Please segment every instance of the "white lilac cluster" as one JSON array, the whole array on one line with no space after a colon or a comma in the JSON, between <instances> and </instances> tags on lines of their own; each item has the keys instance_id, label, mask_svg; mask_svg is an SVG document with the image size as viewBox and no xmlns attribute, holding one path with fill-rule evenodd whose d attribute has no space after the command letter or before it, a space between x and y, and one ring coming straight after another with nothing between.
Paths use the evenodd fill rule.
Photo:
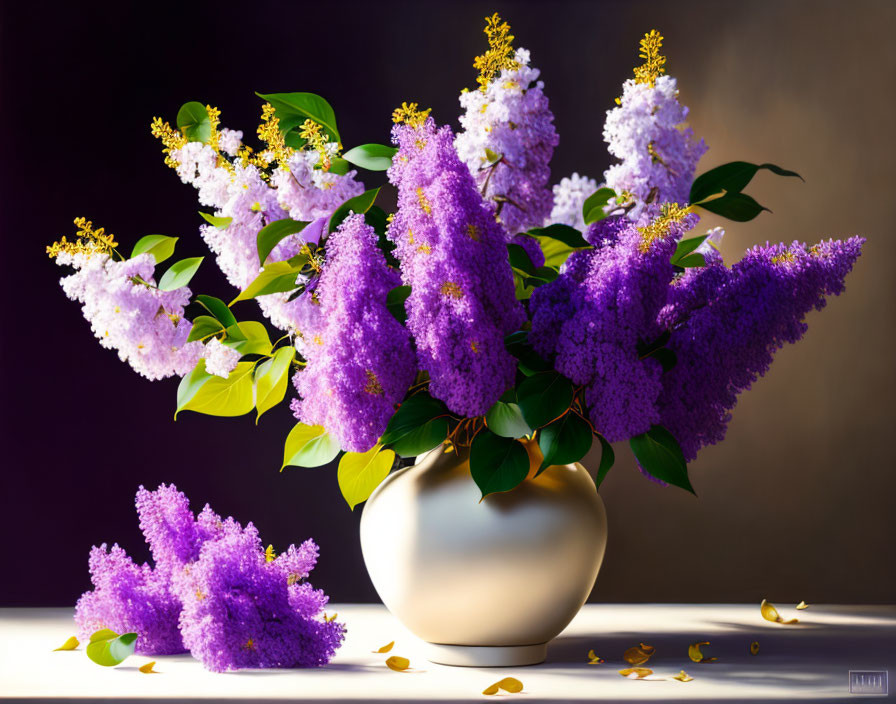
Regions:
<instances>
[{"instance_id":1,"label":"white lilac cluster","mask_svg":"<svg viewBox=\"0 0 896 704\"><path fill-rule=\"evenodd\" d=\"M677 84L673 77L663 75L655 78L654 85L632 79L625 81L619 106L608 111L604 129L604 137L610 153L622 161L613 165L604 173L605 183L619 194L626 192L634 199L634 206L629 212L629 217L638 220L647 204L653 202L686 204L697 162L707 149L703 140L695 140L692 130L684 125L689 109L679 103Z\"/></svg>"},{"instance_id":2,"label":"white lilac cluster","mask_svg":"<svg viewBox=\"0 0 896 704\"><path fill-rule=\"evenodd\" d=\"M190 142L172 152L180 178L197 189L201 204L215 209L215 216L232 219L224 228L208 224L200 228L202 237L216 257L217 264L232 285L241 290L254 280L261 268L257 251L257 233L269 223L289 217L297 221L315 221L302 231L281 241L269 256L269 261L281 261L297 254L304 242L317 242L327 217L344 201L363 192L363 184L356 180L354 170L342 175L314 168L320 156L312 151L294 151L286 165L275 170L269 185L256 165L244 165L238 160L224 165L214 147L197 142ZM262 311L276 327L287 331L295 328L294 302L287 301L288 294L271 294L257 299ZM225 129L220 132L219 148L230 155L239 152L241 133Z\"/></svg>"},{"instance_id":3,"label":"white lilac cluster","mask_svg":"<svg viewBox=\"0 0 896 704\"><path fill-rule=\"evenodd\" d=\"M583 207L585 200L597 190L598 186L595 180L589 177L574 173L569 177L565 177L557 184L553 186L554 201L549 220L549 224L562 224L571 226L584 231Z\"/></svg>"},{"instance_id":4,"label":"white lilac cluster","mask_svg":"<svg viewBox=\"0 0 896 704\"><path fill-rule=\"evenodd\" d=\"M129 363L133 369L150 380L154 380L188 373L202 356L203 346L198 342L186 342L192 325L183 316L184 308L189 302L191 294L187 286L170 291L162 291L154 286L155 258L150 254L142 254L129 260L116 261L103 253L90 254L61 252L56 259L58 264L74 267L75 272L61 280L62 287L68 297L82 304L82 312L102 346L117 351L121 360Z\"/></svg>"},{"instance_id":5,"label":"white lilac cluster","mask_svg":"<svg viewBox=\"0 0 896 704\"><path fill-rule=\"evenodd\" d=\"M204 352L205 360L205 371L210 374L225 378L236 368L237 364L242 356L240 352L222 343L216 338L212 338L206 343Z\"/></svg>"},{"instance_id":6,"label":"white lilac cluster","mask_svg":"<svg viewBox=\"0 0 896 704\"><path fill-rule=\"evenodd\" d=\"M558 139L542 81L538 81L539 70L529 66L529 51L519 48L514 55L515 68L504 68L481 90L464 91L460 96L460 102L465 111L460 120L463 131L456 136L455 145L458 155L471 171L486 198L499 201L500 219L510 235L543 225L551 210L553 198L549 185L550 174L549 163ZM502 159L496 163L490 163L486 149Z\"/></svg>"}]
</instances>

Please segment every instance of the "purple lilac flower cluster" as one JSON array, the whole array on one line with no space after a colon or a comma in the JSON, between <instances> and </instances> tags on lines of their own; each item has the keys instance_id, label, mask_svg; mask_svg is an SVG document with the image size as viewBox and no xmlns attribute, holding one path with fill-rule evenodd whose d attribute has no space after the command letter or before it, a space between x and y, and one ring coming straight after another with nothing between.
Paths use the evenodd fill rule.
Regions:
<instances>
[{"instance_id":1,"label":"purple lilac flower cluster","mask_svg":"<svg viewBox=\"0 0 896 704\"><path fill-rule=\"evenodd\" d=\"M682 234L696 223L697 217L683 210L658 217L651 227L639 228L619 217L605 219L589 228L586 236L595 249L578 253L562 276L533 292L530 307L532 322L530 340L539 353L554 360L555 368L575 383L587 387L585 396L594 428L612 442L645 432L660 419L655 403L661 389L661 365L651 357L641 358L640 347L658 338L661 331L656 318L666 299L666 291L674 273L670 258Z\"/></svg>"},{"instance_id":2,"label":"purple lilac flower cluster","mask_svg":"<svg viewBox=\"0 0 896 704\"><path fill-rule=\"evenodd\" d=\"M191 511L186 496L171 485L161 485L154 493L139 487L136 502L141 527L156 565L136 565L117 544L107 551L105 544L90 551L90 572L94 588L79 599L75 617L82 639L101 628L138 633L136 652L149 655L171 654L188 650L210 670L221 671L242 668L299 667L326 664L344 638L344 625L321 617L328 598L305 581L317 561L318 549L311 539L298 547L292 546L275 558L263 549L256 528L250 523L243 527L231 517L223 520L207 505L197 517Z\"/></svg>"},{"instance_id":3,"label":"purple lilac flower cluster","mask_svg":"<svg viewBox=\"0 0 896 704\"><path fill-rule=\"evenodd\" d=\"M543 82L538 80L539 70L529 66L529 52L521 48L516 50L510 67L504 69L479 90L465 91L460 95L460 102L465 112L459 119L463 130L456 136L455 145L459 156L475 177L477 185L486 197L500 201L500 220L511 235L544 225L553 205L552 191L549 186L550 172L549 163L559 139L553 124L553 117L543 90ZM486 149L502 158L491 165Z\"/></svg>"},{"instance_id":4,"label":"purple lilac flower cluster","mask_svg":"<svg viewBox=\"0 0 896 704\"><path fill-rule=\"evenodd\" d=\"M416 362L408 331L387 309L386 300L388 292L402 283L399 274L389 267L377 244L376 231L366 224L362 215L350 215L327 240L327 258L314 294L303 296L319 309L310 330L301 331L307 366L295 374L294 383L302 400L292 402L296 418L309 425L322 425L338 439L343 449L360 452L370 449L384 431L397 403L402 400L415 375Z\"/></svg>"},{"instance_id":5,"label":"purple lilac flower cluster","mask_svg":"<svg viewBox=\"0 0 896 704\"><path fill-rule=\"evenodd\" d=\"M862 251L863 237L853 237L843 241L827 240L810 247L802 243L757 246L748 251L742 260L729 269L716 260L705 268L690 270L672 285L668 304L659 318L673 332L668 346L677 354L677 364L663 379L658 405L661 422L678 440L688 461L694 459L700 447L722 441L738 395L767 371L775 352L785 344L797 342L807 330L805 316L811 310L824 308L825 296L838 295L844 290L844 280Z\"/></svg>"},{"instance_id":6,"label":"purple lilac flower cluster","mask_svg":"<svg viewBox=\"0 0 896 704\"><path fill-rule=\"evenodd\" d=\"M392 141L400 147L389 171L389 179L398 189L398 210L388 228L388 238L395 243L404 283L412 287L407 303L408 325L416 344L420 368L430 373L432 395L445 401L451 411L472 417L484 413L513 382L516 364L504 347L504 337L522 324L526 314L515 297L512 275L506 252L507 234L496 220L492 207L483 199L468 168L458 159L450 127L437 128L433 118L410 114L407 123L394 126Z\"/></svg>"}]
</instances>

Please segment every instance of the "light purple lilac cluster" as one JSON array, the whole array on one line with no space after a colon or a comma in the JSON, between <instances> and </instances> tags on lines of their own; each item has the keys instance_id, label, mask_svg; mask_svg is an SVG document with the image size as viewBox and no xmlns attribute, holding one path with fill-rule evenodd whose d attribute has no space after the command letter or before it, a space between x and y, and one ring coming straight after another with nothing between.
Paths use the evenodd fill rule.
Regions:
<instances>
[{"instance_id":1,"label":"light purple lilac cluster","mask_svg":"<svg viewBox=\"0 0 896 704\"><path fill-rule=\"evenodd\" d=\"M355 170L340 175L314 167L320 157L312 150L293 151L286 162L278 166L268 180L257 165L234 159L232 163L221 155L235 156L242 146L240 132L222 129L218 137L218 148L199 142L188 142L171 153L181 180L196 187L200 204L214 209L214 216L232 219L226 226L203 225L199 232L216 257L217 264L232 285L242 291L254 280L261 268L257 252L257 235L262 228L272 222L286 218L312 223L303 230L282 240L269 255L268 261L282 261L297 254L304 242L318 242L326 221L335 209L346 200L363 192L363 184L355 178ZM285 293L260 296L257 300L263 312L277 328L295 331L298 304Z\"/></svg>"},{"instance_id":2,"label":"light purple lilac cluster","mask_svg":"<svg viewBox=\"0 0 896 704\"><path fill-rule=\"evenodd\" d=\"M767 371L775 352L785 344L797 342L807 330L806 313L825 306L825 296L838 295L844 290L844 280L860 254L864 238L853 237L843 241L827 240L810 247L800 242L759 246L750 249L742 260L729 269L716 260L705 268L689 270L671 286L668 303L661 312L660 321L673 332L668 346L677 354L677 365L663 377L658 407L661 422L678 440L688 461L694 459L699 448L722 441L738 395Z\"/></svg>"},{"instance_id":3,"label":"light purple lilac cluster","mask_svg":"<svg viewBox=\"0 0 896 704\"><path fill-rule=\"evenodd\" d=\"M554 119L543 91L544 83L538 80L540 71L529 65L530 55L526 49L516 49L513 60L516 68L504 68L481 90L469 90L461 93L460 102L465 112L459 119L463 130L456 136L455 144L459 157L469 168L486 198L499 200L499 217L510 235L544 225L553 205L552 193L549 186L550 172L549 163L559 139L553 123ZM502 157L498 163L490 165L486 150Z\"/></svg>"},{"instance_id":4,"label":"light purple lilac cluster","mask_svg":"<svg viewBox=\"0 0 896 704\"><path fill-rule=\"evenodd\" d=\"M683 213L676 218L658 219L656 229L639 228L620 217L608 218L590 227L585 236L595 249L576 253L563 275L551 283L536 289L531 298L530 309L532 324L530 339L535 349L544 357L553 359L555 369L586 389L585 396L593 426L610 442L625 439L647 431L659 418L656 402L661 390L661 365L652 357L642 358L640 347L657 339L661 332L656 317L666 301L668 285L675 274L670 259L682 234L697 222L696 215Z\"/></svg>"},{"instance_id":5,"label":"light purple lilac cluster","mask_svg":"<svg viewBox=\"0 0 896 704\"><path fill-rule=\"evenodd\" d=\"M295 374L294 383L301 399L293 401L293 410L299 420L309 425L322 425L338 439L343 450L364 452L374 446L412 382L416 371L416 360L408 331L386 308L387 293L402 282L399 274L389 267L377 243L377 234L361 215L350 215L327 240L326 261L313 294L305 294L306 304L319 309L305 330L300 329L307 366Z\"/></svg>"},{"instance_id":6,"label":"light purple lilac cluster","mask_svg":"<svg viewBox=\"0 0 896 704\"><path fill-rule=\"evenodd\" d=\"M468 168L458 159L450 127L437 128L432 118L421 119L393 127L393 142L400 148L389 171L389 180L398 188L398 210L388 228L388 238L395 243L404 282L412 288L407 304L408 326L416 344L420 368L430 373L432 395L444 401L453 412L468 416L482 415L513 382L517 363L504 348L504 337L518 328L526 318L523 308L515 298L513 280L506 249L507 234L495 219L493 208L483 199Z\"/></svg>"},{"instance_id":7,"label":"light purple lilac cluster","mask_svg":"<svg viewBox=\"0 0 896 704\"><path fill-rule=\"evenodd\" d=\"M598 189L598 183L592 178L574 173L569 177L562 178L559 183L553 186L554 203L549 218L549 224L564 224L583 231L585 227L583 213L583 207L586 199Z\"/></svg>"},{"instance_id":8,"label":"light purple lilac cluster","mask_svg":"<svg viewBox=\"0 0 896 704\"><path fill-rule=\"evenodd\" d=\"M101 628L137 633L136 652L150 656L188 651L212 671L252 668L319 666L329 661L344 638L344 625L322 617L328 597L305 581L318 560L318 547L310 540L273 558L264 550L255 527L250 523L243 527L231 517L222 520L207 504L198 516L193 516L186 496L171 485L161 485L154 493L139 487L136 502L141 527L156 565L136 565L117 544L107 551L105 544L91 551L90 570L94 589L78 599L75 618L82 639Z\"/></svg>"},{"instance_id":9,"label":"light purple lilac cluster","mask_svg":"<svg viewBox=\"0 0 896 704\"><path fill-rule=\"evenodd\" d=\"M619 106L608 111L604 127L604 137L610 153L622 162L611 166L604 174L605 184L618 194L627 193L634 199L634 207L628 212L633 221L641 218L647 203L670 203L687 204L697 163L707 149L703 140L695 140L692 129L684 126L689 109L679 103L676 79L670 76L657 76L654 83L630 79L625 81Z\"/></svg>"},{"instance_id":10,"label":"light purple lilac cluster","mask_svg":"<svg viewBox=\"0 0 896 704\"><path fill-rule=\"evenodd\" d=\"M188 373L202 356L203 348L200 342L187 342L192 324L182 316L191 296L190 288L182 287L169 291L162 291L155 287L155 258L150 254L142 254L126 261L117 261L104 253L77 253L61 252L56 259L58 264L73 267L76 271L60 280L67 297L82 304L82 312L103 347L116 350L121 360L128 362L133 369L150 380L155 380Z\"/></svg>"}]
</instances>

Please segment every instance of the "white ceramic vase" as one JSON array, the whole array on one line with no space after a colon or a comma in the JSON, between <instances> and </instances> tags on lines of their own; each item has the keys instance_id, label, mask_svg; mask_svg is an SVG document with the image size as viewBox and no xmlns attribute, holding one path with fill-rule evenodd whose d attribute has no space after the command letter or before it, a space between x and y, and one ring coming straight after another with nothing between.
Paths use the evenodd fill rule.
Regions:
<instances>
[{"instance_id":1,"label":"white ceramic vase","mask_svg":"<svg viewBox=\"0 0 896 704\"><path fill-rule=\"evenodd\" d=\"M488 495L484 500L472 478L466 457L440 447L418 460L418 464L392 473L372 494L365 505L360 526L362 552L370 577L385 606L413 633L425 642L427 658L436 663L471 666L505 666L535 664L544 661L548 642L558 635L581 609L593 586L605 552L607 527L604 507L591 477L581 464L548 467L539 477L531 476L511 492Z\"/></svg>"}]
</instances>

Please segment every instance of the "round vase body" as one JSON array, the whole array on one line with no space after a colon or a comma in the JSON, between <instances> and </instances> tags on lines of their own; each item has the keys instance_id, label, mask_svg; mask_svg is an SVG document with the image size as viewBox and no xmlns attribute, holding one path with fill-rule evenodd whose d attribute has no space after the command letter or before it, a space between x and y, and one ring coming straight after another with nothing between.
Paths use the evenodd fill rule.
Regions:
<instances>
[{"instance_id":1,"label":"round vase body","mask_svg":"<svg viewBox=\"0 0 896 704\"><path fill-rule=\"evenodd\" d=\"M372 493L365 506L360 525L362 554L374 586L387 609L427 645L427 657L433 661L451 665L498 666L533 664L544 660L547 642L559 634L579 611L593 587L606 547L606 514L591 477L581 464L549 467L537 477L531 477L510 492L488 495L484 500L471 475L467 458L439 447L421 459L417 465L394 472Z\"/></svg>"}]
</instances>

